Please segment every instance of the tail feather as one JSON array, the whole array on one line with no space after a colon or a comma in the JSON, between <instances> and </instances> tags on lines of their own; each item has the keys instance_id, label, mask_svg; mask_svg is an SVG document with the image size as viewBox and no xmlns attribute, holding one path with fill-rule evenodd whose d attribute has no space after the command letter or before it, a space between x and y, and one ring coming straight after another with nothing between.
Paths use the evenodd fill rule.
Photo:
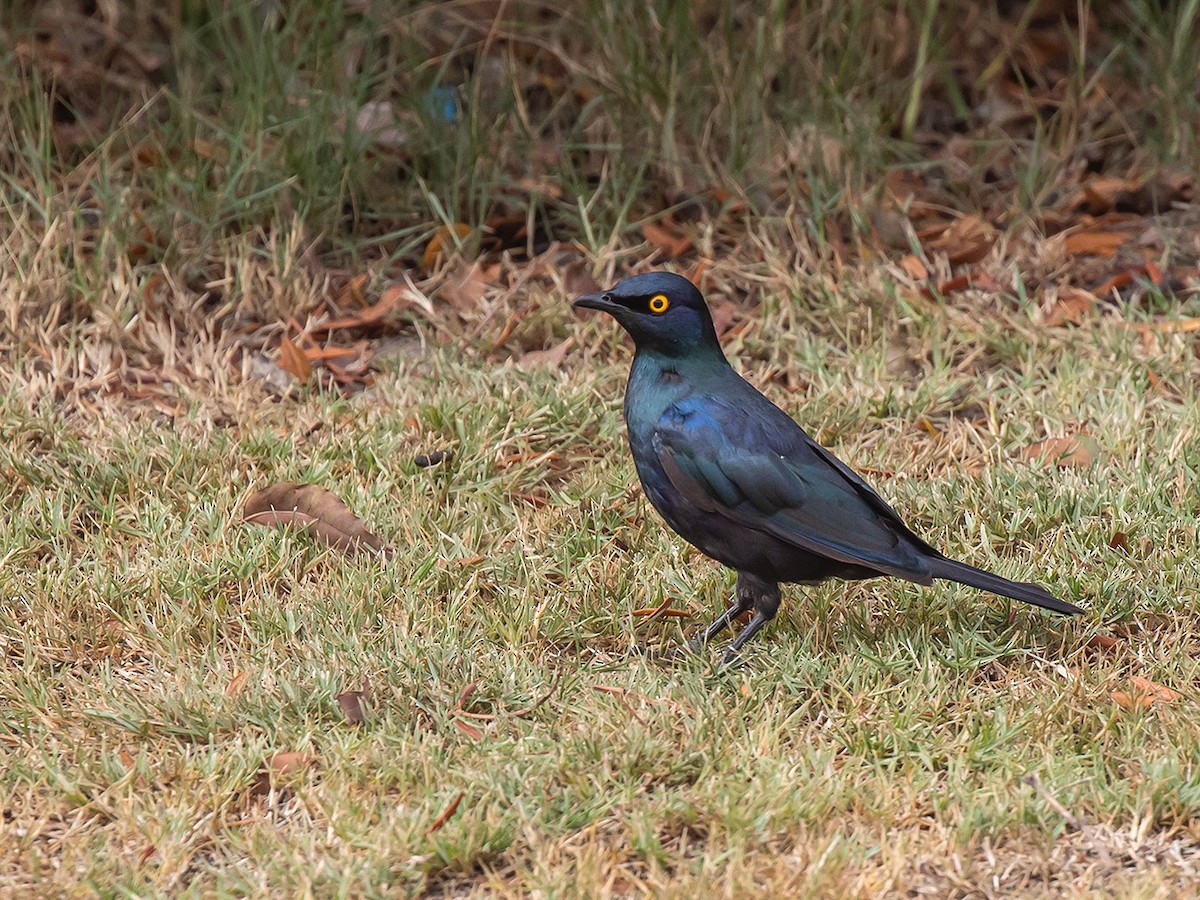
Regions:
<instances>
[{"instance_id":1,"label":"tail feather","mask_svg":"<svg viewBox=\"0 0 1200 900\"><path fill-rule=\"evenodd\" d=\"M1062 614L1077 614L1083 612L1081 608L1055 597L1038 585L1026 582L1016 582L960 562L947 559L940 559L933 562L931 569L932 577L950 580L1025 602Z\"/></svg>"}]
</instances>

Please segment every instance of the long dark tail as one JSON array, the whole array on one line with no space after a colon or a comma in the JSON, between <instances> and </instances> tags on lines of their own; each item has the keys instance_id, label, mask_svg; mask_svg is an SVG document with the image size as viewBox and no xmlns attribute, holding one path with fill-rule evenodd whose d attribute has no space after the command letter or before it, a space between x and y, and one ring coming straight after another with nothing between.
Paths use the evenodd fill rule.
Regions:
<instances>
[{"instance_id":1,"label":"long dark tail","mask_svg":"<svg viewBox=\"0 0 1200 900\"><path fill-rule=\"evenodd\" d=\"M948 559L932 560L931 573L935 578L947 579L1035 605L1062 614L1077 614L1083 612L1081 608L1055 597L1036 584L1024 582L1016 582L960 562Z\"/></svg>"}]
</instances>

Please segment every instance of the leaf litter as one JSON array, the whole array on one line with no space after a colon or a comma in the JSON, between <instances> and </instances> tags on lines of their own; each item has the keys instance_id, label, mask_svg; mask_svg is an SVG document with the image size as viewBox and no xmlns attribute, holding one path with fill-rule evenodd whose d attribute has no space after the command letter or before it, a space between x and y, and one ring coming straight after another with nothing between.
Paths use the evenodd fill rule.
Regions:
<instances>
[{"instance_id":1,"label":"leaf litter","mask_svg":"<svg viewBox=\"0 0 1200 900\"><path fill-rule=\"evenodd\" d=\"M382 543L336 494L321 486L307 483L283 482L253 492L247 499L243 508L243 519L249 524L280 528L294 527L306 530L313 538L350 555L367 549L389 556L393 552Z\"/></svg>"}]
</instances>

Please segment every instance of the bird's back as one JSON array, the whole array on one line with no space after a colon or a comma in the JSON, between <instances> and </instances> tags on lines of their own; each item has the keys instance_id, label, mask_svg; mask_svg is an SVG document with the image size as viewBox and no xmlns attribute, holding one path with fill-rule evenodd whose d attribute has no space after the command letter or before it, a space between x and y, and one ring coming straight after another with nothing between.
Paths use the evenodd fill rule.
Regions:
<instances>
[{"instance_id":1,"label":"bird's back","mask_svg":"<svg viewBox=\"0 0 1200 900\"><path fill-rule=\"evenodd\" d=\"M727 365L677 371L653 361L635 361L626 398L626 415L632 452L645 494L671 527L685 539L725 565L777 581L818 581L834 576L853 578L888 573L923 582L930 580L924 556L932 549L909 531L881 498L805 433L798 424Z\"/></svg>"}]
</instances>

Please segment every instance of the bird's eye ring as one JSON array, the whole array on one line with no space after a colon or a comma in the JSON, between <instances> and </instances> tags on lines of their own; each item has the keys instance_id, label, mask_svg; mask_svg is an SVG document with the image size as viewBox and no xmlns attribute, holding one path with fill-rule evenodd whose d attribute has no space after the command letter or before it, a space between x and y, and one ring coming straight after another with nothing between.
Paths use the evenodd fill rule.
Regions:
<instances>
[{"instance_id":1,"label":"bird's eye ring","mask_svg":"<svg viewBox=\"0 0 1200 900\"><path fill-rule=\"evenodd\" d=\"M669 306L669 301L667 297L661 293L652 297L649 302L649 309L656 314L660 314L666 311Z\"/></svg>"}]
</instances>

